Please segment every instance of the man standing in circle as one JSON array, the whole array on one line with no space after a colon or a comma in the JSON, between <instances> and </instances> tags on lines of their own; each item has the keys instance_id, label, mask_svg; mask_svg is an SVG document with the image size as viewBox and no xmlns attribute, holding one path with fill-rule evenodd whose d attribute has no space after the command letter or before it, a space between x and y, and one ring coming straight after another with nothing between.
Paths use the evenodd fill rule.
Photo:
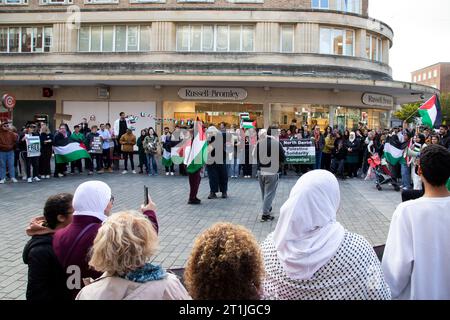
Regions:
<instances>
[{"instance_id":1,"label":"man standing in circle","mask_svg":"<svg viewBox=\"0 0 450 320\"><path fill-rule=\"evenodd\" d=\"M114 126L114 134L117 140L117 144L116 145L118 149L118 153L122 155L122 153L120 149L121 148L120 141L121 137L126 133L128 128L131 128L131 124L128 118L126 117L125 112L120 112L120 118L115 121Z\"/></svg>"}]
</instances>

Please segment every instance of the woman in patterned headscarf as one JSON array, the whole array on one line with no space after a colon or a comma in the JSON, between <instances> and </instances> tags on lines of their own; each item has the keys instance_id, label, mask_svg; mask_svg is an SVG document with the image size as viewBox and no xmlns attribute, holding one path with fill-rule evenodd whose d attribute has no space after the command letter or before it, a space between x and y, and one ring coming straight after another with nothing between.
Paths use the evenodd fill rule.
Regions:
<instances>
[{"instance_id":1,"label":"woman in patterned headscarf","mask_svg":"<svg viewBox=\"0 0 450 320\"><path fill-rule=\"evenodd\" d=\"M340 199L339 185L337 180L330 172L323 170L314 170L302 176L292 190L289 197L280 210L280 219L277 224L275 231L267 237L262 246L266 275L263 287L265 297L271 299L294 300L377 299L390 299L391 295L382 273L380 263L371 245L361 236L347 231L336 219L336 213L339 207Z\"/></svg>"}]
</instances>

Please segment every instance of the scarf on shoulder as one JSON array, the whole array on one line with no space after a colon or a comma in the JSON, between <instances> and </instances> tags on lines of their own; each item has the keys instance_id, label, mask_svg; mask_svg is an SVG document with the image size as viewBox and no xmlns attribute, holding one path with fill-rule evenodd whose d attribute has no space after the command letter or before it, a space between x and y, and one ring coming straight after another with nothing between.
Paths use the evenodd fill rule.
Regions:
<instances>
[{"instance_id":1,"label":"scarf on shoulder","mask_svg":"<svg viewBox=\"0 0 450 320\"><path fill-rule=\"evenodd\" d=\"M145 283L150 281L154 281L161 280L167 277L167 273L161 266L157 266L147 262L144 266L136 270L132 271L120 277L133 282L141 283Z\"/></svg>"}]
</instances>

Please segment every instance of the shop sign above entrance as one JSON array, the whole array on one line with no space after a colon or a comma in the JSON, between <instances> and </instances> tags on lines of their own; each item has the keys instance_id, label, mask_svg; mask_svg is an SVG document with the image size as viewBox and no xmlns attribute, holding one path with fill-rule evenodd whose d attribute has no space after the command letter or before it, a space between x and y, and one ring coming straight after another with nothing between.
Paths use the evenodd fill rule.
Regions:
<instances>
[{"instance_id":1,"label":"shop sign above entrance","mask_svg":"<svg viewBox=\"0 0 450 320\"><path fill-rule=\"evenodd\" d=\"M184 87L186 88L181 88L178 92L179 97L186 100L229 100L236 101L245 100L247 97L247 91L241 88L216 88L194 87Z\"/></svg>"},{"instance_id":2,"label":"shop sign above entrance","mask_svg":"<svg viewBox=\"0 0 450 320\"><path fill-rule=\"evenodd\" d=\"M377 94L371 93L364 93L362 97L362 101L365 105L374 106L387 107L391 107L391 109L394 105L394 101L393 97L386 95Z\"/></svg>"}]
</instances>

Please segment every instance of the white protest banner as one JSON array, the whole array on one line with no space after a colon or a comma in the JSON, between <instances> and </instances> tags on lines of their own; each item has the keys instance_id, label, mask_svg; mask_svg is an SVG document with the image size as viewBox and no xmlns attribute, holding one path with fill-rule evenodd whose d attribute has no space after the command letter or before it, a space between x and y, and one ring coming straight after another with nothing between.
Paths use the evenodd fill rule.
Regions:
<instances>
[{"instance_id":1,"label":"white protest banner","mask_svg":"<svg viewBox=\"0 0 450 320\"><path fill-rule=\"evenodd\" d=\"M27 153L27 157L38 157L41 155L40 148L40 138L39 136L35 136L27 135L26 139Z\"/></svg>"}]
</instances>

